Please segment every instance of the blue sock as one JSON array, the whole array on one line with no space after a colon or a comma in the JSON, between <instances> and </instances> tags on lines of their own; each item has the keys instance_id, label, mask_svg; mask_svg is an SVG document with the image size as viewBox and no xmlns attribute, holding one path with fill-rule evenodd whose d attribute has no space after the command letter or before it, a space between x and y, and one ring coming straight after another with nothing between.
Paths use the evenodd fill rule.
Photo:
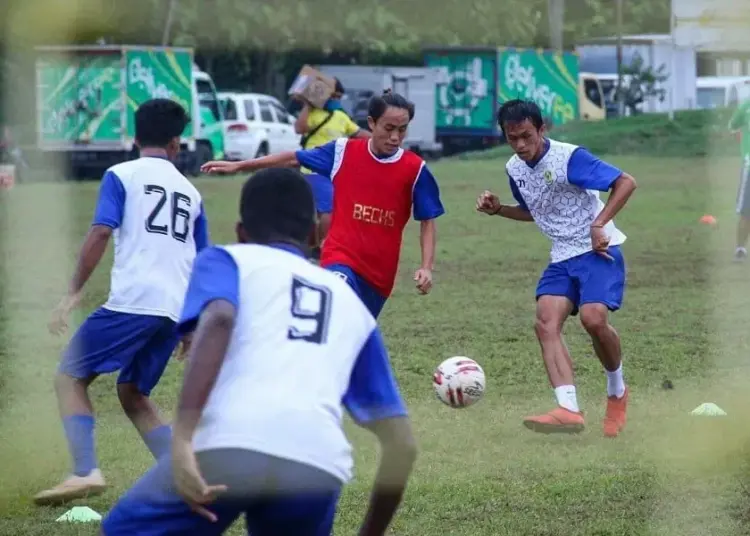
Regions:
<instances>
[{"instance_id":1,"label":"blue sock","mask_svg":"<svg viewBox=\"0 0 750 536\"><path fill-rule=\"evenodd\" d=\"M167 425L163 425L152 430L143 436L144 441L154 457L158 460L162 456L170 451L171 445L171 427Z\"/></svg>"},{"instance_id":2,"label":"blue sock","mask_svg":"<svg viewBox=\"0 0 750 536\"><path fill-rule=\"evenodd\" d=\"M94 440L94 430L95 420L92 415L74 415L63 418L63 424L74 466L73 471L76 476L86 476L97 467Z\"/></svg>"}]
</instances>

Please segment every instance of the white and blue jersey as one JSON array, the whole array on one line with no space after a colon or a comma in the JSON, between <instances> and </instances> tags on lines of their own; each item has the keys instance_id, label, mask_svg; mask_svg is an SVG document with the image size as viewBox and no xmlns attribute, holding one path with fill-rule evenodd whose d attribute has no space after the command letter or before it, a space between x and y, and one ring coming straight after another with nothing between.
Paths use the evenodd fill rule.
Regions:
<instances>
[{"instance_id":1,"label":"white and blue jersey","mask_svg":"<svg viewBox=\"0 0 750 536\"><path fill-rule=\"evenodd\" d=\"M235 323L226 354L194 435L194 445L206 482L230 481L237 494L227 505L220 500L210 507L220 519L212 524L196 514L174 493L169 458L163 458L115 506L103 523L104 534L219 534L244 512L251 534L330 534L341 485L352 477L352 450L343 428L344 410L358 423L406 416L407 412L391 369L388 356L374 318L345 282L332 273L311 264L293 246L240 244L208 248L197 257L178 330L191 332L207 304L223 299L236 307ZM264 496L271 484L273 497Z\"/></svg>"},{"instance_id":2,"label":"white and blue jersey","mask_svg":"<svg viewBox=\"0 0 750 536\"><path fill-rule=\"evenodd\" d=\"M174 321L178 320L196 253L209 244L208 230L200 193L167 159L145 157L113 166L104 174L92 225L104 225L113 228L114 255L109 298L103 307L111 311L167 317Z\"/></svg>"},{"instance_id":3,"label":"white and blue jersey","mask_svg":"<svg viewBox=\"0 0 750 536\"><path fill-rule=\"evenodd\" d=\"M607 191L622 174L621 170L595 157L585 149L577 146L552 140L545 140L545 151L538 161L526 163L515 154L505 166L514 198L522 208L530 212L541 231L552 241L551 262L558 262L592 251L590 226L604 206L598 192ZM609 237L611 246L621 245L627 237L615 226L614 222L610 222L603 228Z\"/></svg>"},{"instance_id":4,"label":"white and blue jersey","mask_svg":"<svg viewBox=\"0 0 750 536\"><path fill-rule=\"evenodd\" d=\"M104 175L92 224L113 228L114 246L114 259L108 300L81 325L64 351L59 370L72 377L83 379L120 370L118 383L134 383L142 394L148 395L159 380L178 342L175 326L181 310L193 263L197 253L209 244L208 229L200 195L194 186L166 159L146 157L112 166Z\"/></svg>"},{"instance_id":5,"label":"white and blue jersey","mask_svg":"<svg viewBox=\"0 0 750 536\"><path fill-rule=\"evenodd\" d=\"M583 148L545 139L545 151L537 161L528 163L515 156L505 165L512 193L519 206L530 213L538 227L552 242L550 263L541 276L536 291L537 299L546 295L567 297L573 305L572 314L577 314L580 307L586 304L602 304L614 312L621 307L625 288L626 266L619 246L627 239L611 220L603 229L610 239L608 254L611 259L594 252L591 241L591 225L604 206L598 192L608 191L622 174L621 170L597 158Z\"/></svg>"},{"instance_id":6,"label":"white and blue jersey","mask_svg":"<svg viewBox=\"0 0 750 536\"><path fill-rule=\"evenodd\" d=\"M344 407L359 422L407 415L392 374L387 353L373 317L346 283L334 274L311 264L303 256L277 247L241 244L207 249L197 260L178 330L190 330L207 304L218 299L229 301L237 308L236 324L227 354L195 435L195 451L222 448L239 448L260 452L314 466L345 482L350 479L352 466L351 447L344 434L342 420Z\"/></svg>"}]
</instances>

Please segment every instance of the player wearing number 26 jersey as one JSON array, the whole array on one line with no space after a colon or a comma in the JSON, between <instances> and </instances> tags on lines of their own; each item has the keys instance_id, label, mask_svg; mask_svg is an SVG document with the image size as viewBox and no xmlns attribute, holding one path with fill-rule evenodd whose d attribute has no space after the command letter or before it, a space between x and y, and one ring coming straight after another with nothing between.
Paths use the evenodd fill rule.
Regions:
<instances>
[{"instance_id":1,"label":"player wearing number 26 jersey","mask_svg":"<svg viewBox=\"0 0 750 536\"><path fill-rule=\"evenodd\" d=\"M352 449L343 430L343 410L382 439L382 465L368 515L359 535L383 536L400 500L413 459L413 435L375 319L341 277L307 262L301 249L314 225L315 211L311 187L297 170L268 169L255 174L243 188L236 244L206 249L197 257L178 330L194 334L175 422L171 456L165 456L118 501L101 524L105 536L209 536L221 534L240 516L245 516L248 533L257 536L325 536L330 534L341 488L352 476Z\"/></svg>"},{"instance_id":2,"label":"player wearing number 26 jersey","mask_svg":"<svg viewBox=\"0 0 750 536\"><path fill-rule=\"evenodd\" d=\"M35 496L37 504L53 503L103 491L104 481L96 460L93 435L94 419L86 389L97 375L120 371L117 388L121 405L156 458L169 449L171 429L161 420L148 396L159 380L179 340L174 328L179 317L196 253L208 245L208 232L200 194L169 160L178 154L180 136L187 122L186 112L174 101L157 99L144 103L136 113L136 140L141 150L141 158L115 165L106 172L101 183L95 214L68 295L60 305L51 326L55 332L64 327L67 314L77 302L83 286L104 253L110 236L114 239L114 262L111 273L110 293L106 303L91 314L76 332L63 354L55 382L65 430L73 460L73 474L59 485Z\"/></svg>"}]
</instances>

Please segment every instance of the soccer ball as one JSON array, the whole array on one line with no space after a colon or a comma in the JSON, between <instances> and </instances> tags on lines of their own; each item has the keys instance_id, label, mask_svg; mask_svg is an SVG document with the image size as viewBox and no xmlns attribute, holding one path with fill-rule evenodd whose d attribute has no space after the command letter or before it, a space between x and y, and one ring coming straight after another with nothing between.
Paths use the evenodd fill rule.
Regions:
<instances>
[{"instance_id":1,"label":"soccer ball","mask_svg":"<svg viewBox=\"0 0 750 536\"><path fill-rule=\"evenodd\" d=\"M445 404L455 408L462 408L472 405L480 400L485 390L485 375L483 370L477 362L467 357L461 356L457 356L447 359L438 366L433 377L433 385L438 399Z\"/></svg>"}]
</instances>

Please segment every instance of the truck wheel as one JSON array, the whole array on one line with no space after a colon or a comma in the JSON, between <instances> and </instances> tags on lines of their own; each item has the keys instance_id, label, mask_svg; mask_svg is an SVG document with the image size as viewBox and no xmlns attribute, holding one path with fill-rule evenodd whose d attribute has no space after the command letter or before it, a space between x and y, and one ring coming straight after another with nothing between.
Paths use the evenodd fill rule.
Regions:
<instances>
[{"instance_id":1,"label":"truck wheel","mask_svg":"<svg viewBox=\"0 0 750 536\"><path fill-rule=\"evenodd\" d=\"M259 147L256 153L255 158L258 158L269 155L269 148L267 143L263 142Z\"/></svg>"},{"instance_id":2,"label":"truck wheel","mask_svg":"<svg viewBox=\"0 0 750 536\"><path fill-rule=\"evenodd\" d=\"M210 146L206 144L201 143L196 146L196 150L194 154L193 164L192 169L190 174L195 177L199 176L201 173L200 169L203 164L213 159L213 152Z\"/></svg>"}]
</instances>

